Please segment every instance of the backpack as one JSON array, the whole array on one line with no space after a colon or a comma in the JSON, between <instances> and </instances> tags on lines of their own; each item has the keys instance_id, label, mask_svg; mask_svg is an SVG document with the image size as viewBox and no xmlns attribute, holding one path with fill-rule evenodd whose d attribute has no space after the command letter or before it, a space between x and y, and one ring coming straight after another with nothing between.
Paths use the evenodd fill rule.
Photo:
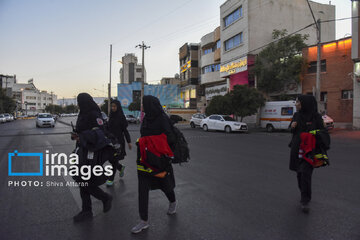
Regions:
<instances>
[{"instance_id":1,"label":"backpack","mask_svg":"<svg viewBox=\"0 0 360 240\"><path fill-rule=\"evenodd\" d=\"M190 156L188 144L182 132L176 127L172 125L172 129L176 139L175 143L173 147L174 158L172 159L172 163L175 164L180 164L184 162L188 162L188 159L190 159Z\"/></svg>"}]
</instances>

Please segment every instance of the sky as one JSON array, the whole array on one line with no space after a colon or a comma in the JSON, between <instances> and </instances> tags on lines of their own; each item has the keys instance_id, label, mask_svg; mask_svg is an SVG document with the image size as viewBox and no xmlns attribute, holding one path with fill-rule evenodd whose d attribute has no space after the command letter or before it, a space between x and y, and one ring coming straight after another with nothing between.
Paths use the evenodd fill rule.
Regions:
<instances>
[{"instance_id":1,"label":"sky","mask_svg":"<svg viewBox=\"0 0 360 240\"><path fill-rule=\"evenodd\" d=\"M220 6L225 0L96 0L0 0L0 74L9 75L16 74L18 82L26 82L30 79L34 79L35 86L41 90L53 91L60 98L71 98L82 92L87 92L96 97L105 96L110 72L110 44L113 44L112 61L112 96L117 94L116 84L120 82L119 70L122 65L118 62L125 53L134 53L141 62L141 50L134 47L143 41L152 48L145 50L145 63L148 83L156 84L163 77L172 77L179 72L178 50L185 43L200 42L201 37L210 32L220 25ZM336 6L336 18L351 17L351 0L332 0L331 4ZM336 22L336 39L351 35L351 20ZM328 4L330 0L314 0L320 3Z\"/></svg>"}]
</instances>

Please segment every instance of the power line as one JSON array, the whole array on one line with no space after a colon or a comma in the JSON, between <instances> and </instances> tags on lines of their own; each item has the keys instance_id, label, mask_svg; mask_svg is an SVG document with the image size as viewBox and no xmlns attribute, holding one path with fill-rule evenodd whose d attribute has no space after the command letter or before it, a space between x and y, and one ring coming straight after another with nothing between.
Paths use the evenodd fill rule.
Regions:
<instances>
[{"instance_id":1,"label":"power line","mask_svg":"<svg viewBox=\"0 0 360 240\"><path fill-rule=\"evenodd\" d=\"M360 17L360 16L355 16L357 17L349 17L345 18L333 19L330 20L320 21L322 23L332 22L336 21L340 21L352 19L359 19Z\"/></svg>"}]
</instances>

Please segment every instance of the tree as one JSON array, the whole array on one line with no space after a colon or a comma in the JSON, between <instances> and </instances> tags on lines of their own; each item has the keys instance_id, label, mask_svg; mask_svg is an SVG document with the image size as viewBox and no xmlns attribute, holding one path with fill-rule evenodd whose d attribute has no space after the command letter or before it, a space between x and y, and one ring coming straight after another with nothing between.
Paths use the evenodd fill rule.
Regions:
<instances>
[{"instance_id":1,"label":"tree","mask_svg":"<svg viewBox=\"0 0 360 240\"><path fill-rule=\"evenodd\" d=\"M229 95L224 95L226 96L214 96L211 100L209 104L206 109L206 115L216 114L229 115L233 114L234 113L231 105L231 100Z\"/></svg>"},{"instance_id":2,"label":"tree","mask_svg":"<svg viewBox=\"0 0 360 240\"><path fill-rule=\"evenodd\" d=\"M128 110L133 112L134 111L140 111L140 102L136 101L134 102L133 102L128 106Z\"/></svg>"},{"instance_id":3,"label":"tree","mask_svg":"<svg viewBox=\"0 0 360 240\"><path fill-rule=\"evenodd\" d=\"M11 113L16 109L16 104L15 100L11 98L6 95L5 90L4 90L0 88L0 112Z\"/></svg>"},{"instance_id":4,"label":"tree","mask_svg":"<svg viewBox=\"0 0 360 240\"><path fill-rule=\"evenodd\" d=\"M303 42L308 39L308 35L295 34L291 36L287 35L287 30L273 30L272 36L273 40L279 40L270 44L263 50L259 54L256 59L253 71L257 77L257 83L259 90L260 90L267 94L277 92L282 92L287 84L294 82L298 83L300 80L300 76L304 60L302 56L301 57L302 49L307 45Z\"/></svg>"},{"instance_id":5,"label":"tree","mask_svg":"<svg viewBox=\"0 0 360 240\"><path fill-rule=\"evenodd\" d=\"M232 109L232 113L237 116L241 117L241 122L244 117L253 115L253 114L257 113L258 109L263 106L264 106L265 102L265 100L263 94L256 89L254 88L249 88L248 86L244 85L235 85L233 90L227 95L230 99L230 105Z\"/></svg>"},{"instance_id":6,"label":"tree","mask_svg":"<svg viewBox=\"0 0 360 240\"><path fill-rule=\"evenodd\" d=\"M79 109L77 108L79 107L73 104L72 104L70 105L65 106L65 109L64 109L66 113L74 113L78 112Z\"/></svg>"}]
</instances>

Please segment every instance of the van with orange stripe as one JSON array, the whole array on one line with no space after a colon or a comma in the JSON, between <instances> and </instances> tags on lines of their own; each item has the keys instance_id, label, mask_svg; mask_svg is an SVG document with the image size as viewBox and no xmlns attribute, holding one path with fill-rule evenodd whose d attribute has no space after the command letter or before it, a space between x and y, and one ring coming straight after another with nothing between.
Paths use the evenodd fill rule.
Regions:
<instances>
[{"instance_id":1,"label":"van with orange stripe","mask_svg":"<svg viewBox=\"0 0 360 240\"><path fill-rule=\"evenodd\" d=\"M268 132L272 132L276 129L289 129L290 124L294 113L296 112L295 101L273 101L271 102L266 102L264 106L264 107L261 108L260 123L260 124L262 128L266 128Z\"/></svg>"}]
</instances>

